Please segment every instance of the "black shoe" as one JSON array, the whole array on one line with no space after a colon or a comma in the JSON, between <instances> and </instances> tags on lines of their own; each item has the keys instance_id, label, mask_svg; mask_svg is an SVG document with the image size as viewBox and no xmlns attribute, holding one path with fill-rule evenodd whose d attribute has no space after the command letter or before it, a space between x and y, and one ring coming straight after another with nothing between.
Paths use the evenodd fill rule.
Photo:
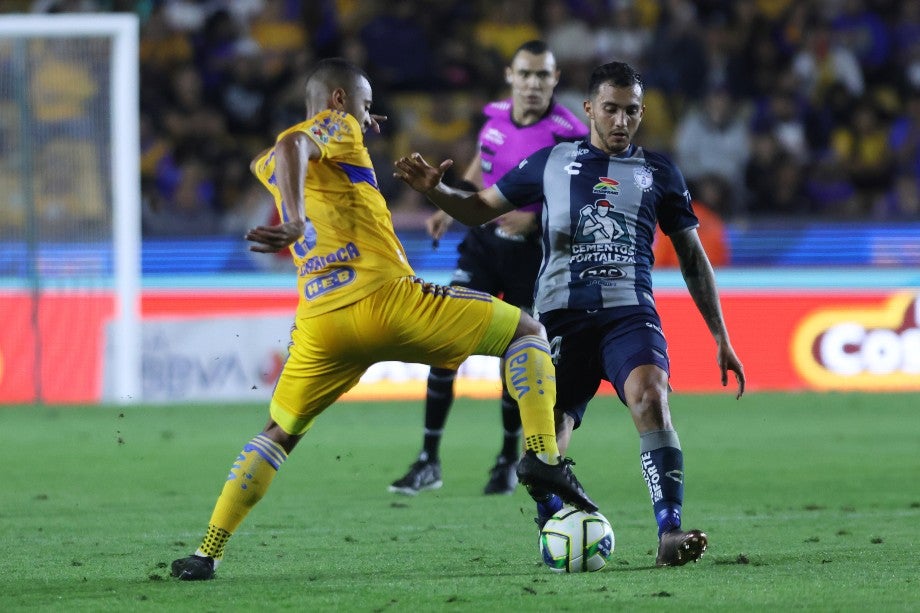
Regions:
<instances>
[{"instance_id":1,"label":"black shoe","mask_svg":"<svg viewBox=\"0 0 920 613\"><path fill-rule=\"evenodd\" d=\"M708 548L708 538L706 534L699 530L684 531L677 529L665 533L661 535L656 561L656 566L680 566L692 561L697 562Z\"/></svg>"},{"instance_id":2,"label":"black shoe","mask_svg":"<svg viewBox=\"0 0 920 613\"><path fill-rule=\"evenodd\" d=\"M488 495L497 494L512 494L517 486L518 480L516 473L517 462L499 455L495 464L490 471L490 477L484 489L484 494Z\"/></svg>"},{"instance_id":3,"label":"black shoe","mask_svg":"<svg viewBox=\"0 0 920 613\"><path fill-rule=\"evenodd\" d=\"M191 556L173 561L171 568L171 576L187 581L210 580L214 578L215 570L214 559L210 557L205 557L193 555Z\"/></svg>"},{"instance_id":4,"label":"black shoe","mask_svg":"<svg viewBox=\"0 0 920 613\"><path fill-rule=\"evenodd\" d=\"M598 507L587 495L570 468L574 463L570 458L559 458L559 463L554 465L548 464L539 459L534 451L526 450L517 467L517 475L520 482L528 487L556 494L565 502L586 512L592 513L597 511Z\"/></svg>"},{"instance_id":5,"label":"black shoe","mask_svg":"<svg viewBox=\"0 0 920 613\"><path fill-rule=\"evenodd\" d=\"M414 496L423 491L437 489L443 485L441 478L441 470L440 463L436 461L428 461L418 460L410 466L409 471L401 478L393 482L388 489L391 493L397 493L410 496Z\"/></svg>"}]
</instances>

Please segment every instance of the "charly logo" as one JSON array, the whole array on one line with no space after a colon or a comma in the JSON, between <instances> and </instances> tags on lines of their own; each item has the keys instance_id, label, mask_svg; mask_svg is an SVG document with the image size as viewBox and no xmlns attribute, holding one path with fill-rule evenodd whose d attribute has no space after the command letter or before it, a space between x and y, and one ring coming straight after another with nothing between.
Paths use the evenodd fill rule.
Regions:
<instances>
[{"instance_id":1,"label":"charly logo","mask_svg":"<svg viewBox=\"0 0 920 613\"><path fill-rule=\"evenodd\" d=\"M793 334L792 346L793 362L798 373L813 386L820 389L892 390L899 389L920 389L920 310L920 295L912 293L893 294L880 308L836 308L820 309L804 319Z\"/></svg>"}]
</instances>

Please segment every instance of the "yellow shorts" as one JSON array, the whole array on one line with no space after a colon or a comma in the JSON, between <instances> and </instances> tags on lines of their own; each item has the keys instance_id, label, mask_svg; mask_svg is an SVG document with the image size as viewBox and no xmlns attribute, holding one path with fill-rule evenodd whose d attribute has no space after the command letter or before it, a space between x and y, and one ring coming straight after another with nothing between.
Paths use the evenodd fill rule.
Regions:
<instances>
[{"instance_id":1,"label":"yellow shorts","mask_svg":"<svg viewBox=\"0 0 920 613\"><path fill-rule=\"evenodd\" d=\"M463 287L434 285L412 277L402 277L389 282L373 293L353 304L315 317L297 319L292 330L289 354L273 393L270 409L272 419L290 434L302 434L308 430L317 416L343 394L356 385L363 374L374 362L399 361L456 369L470 354L501 356L513 337L521 316L520 310L490 295Z\"/></svg>"}]
</instances>

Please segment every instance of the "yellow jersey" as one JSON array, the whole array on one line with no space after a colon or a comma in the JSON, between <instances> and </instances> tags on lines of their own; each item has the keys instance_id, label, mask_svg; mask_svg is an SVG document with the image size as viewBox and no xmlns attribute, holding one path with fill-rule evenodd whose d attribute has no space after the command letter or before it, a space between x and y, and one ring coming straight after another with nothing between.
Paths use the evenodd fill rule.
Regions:
<instances>
[{"instance_id":1,"label":"yellow jersey","mask_svg":"<svg viewBox=\"0 0 920 613\"><path fill-rule=\"evenodd\" d=\"M303 237L289 247L298 274L299 303L297 317L313 317L356 302L394 278L415 275L393 228L391 215L380 191L359 123L349 114L333 110L326 110L280 133L276 141L293 132L304 132L322 152L319 159L309 161L304 193L305 209L305 228ZM272 195L283 221L290 220L276 183L274 147L256 161L253 172Z\"/></svg>"}]
</instances>

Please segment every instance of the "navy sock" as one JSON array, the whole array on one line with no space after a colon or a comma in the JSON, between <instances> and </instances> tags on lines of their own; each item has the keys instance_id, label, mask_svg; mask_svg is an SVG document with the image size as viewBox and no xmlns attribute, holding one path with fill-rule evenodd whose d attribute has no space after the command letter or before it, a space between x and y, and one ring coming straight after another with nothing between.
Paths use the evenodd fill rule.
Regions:
<instances>
[{"instance_id":1,"label":"navy sock","mask_svg":"<svg viewBox=\"0 0 920 613\"><path fill-rule=\"evenodd\" d=\"M562 508L563 502L556 494L549 494L545 500L536 502L537 513L540 518L549 518Z\"/></svg>"},{"instance_id":2,"label":"navy sock","mask_svg":"<svg viewBox=\"0 0 920 613\"><path fill-rule=\"evenodd\" d=\"M456 371L431 367L427 383L427 391L425 407L425 427L422 453L419 458L426 461L439 461L439 450L444 428L454 397L454 382L456 375Z\"/></svg>"},{"instance_id":3,"label":"navy sock","mask_svg":"<svg viewBox=\"0 0 920 613\"><path fill-rule=\"evenodd\" d=\"M683 497L683 458L679 440L674 430L663 430L646 433L640 436L640 458L643 476L646 482L652 503L657 524L659 537L665 532L680 528Z\"/></svg>"},{"instance_id":4,"label":"navy sock","mask_svg":"<svg viewBox=\"0 0 920 613\"><path fill-rule=\"evenodd\" d=\"M503 386L501 401L501 410L503 429L504 434L502 448L499 454L510 462L516 461L521 456L521 444L520 439L522 428L520 413L517 403Z\"/></svg>"}]
</instances>

